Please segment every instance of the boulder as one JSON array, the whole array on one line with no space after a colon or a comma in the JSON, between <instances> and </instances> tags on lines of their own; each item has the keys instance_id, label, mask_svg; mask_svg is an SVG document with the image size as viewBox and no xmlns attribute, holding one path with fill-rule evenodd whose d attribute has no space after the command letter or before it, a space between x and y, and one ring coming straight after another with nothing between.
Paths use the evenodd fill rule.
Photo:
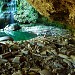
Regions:
<instances>
[{"instance_id":1,"label":"boulder","mask_svg":"<svg viewBox=\"0 0 75 75\"><path fill-rule=\"evenodd\" d=\"M21 29L20 25L16 24L18 23L15 23L8 25L3 29L8 30L10 30L15 31Z\"/></svg>"}]
</instances>

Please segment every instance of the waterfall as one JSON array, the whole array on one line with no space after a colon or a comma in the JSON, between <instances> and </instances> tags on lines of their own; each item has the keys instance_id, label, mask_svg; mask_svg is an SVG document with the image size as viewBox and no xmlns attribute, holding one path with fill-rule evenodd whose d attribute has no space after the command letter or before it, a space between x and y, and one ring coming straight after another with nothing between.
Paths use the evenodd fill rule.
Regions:
<instances>
[{"instance_id":1,"label":"waterfall","mask_svg":"<svg viewBox=\"0 0 75 75\"><path fill-rule=\"evenodd\" d=\"M9 20L9 25L13 23L14 23L14 15L16 11L16 0L11 0L8 4L8 10L7 10L9 14L10 19Z\"/></svg>"},{"instance_id":2,"label":"waterfall","mask_svg":"<svg viewBox=\"0 0 75 75\"><path fill-rule=\"evenodd\" d=\"M15 13L16 11L16 0L10 0L12 1L8 3L8 8L9 12L11 12Z\"/></svg>"}]
</instances>

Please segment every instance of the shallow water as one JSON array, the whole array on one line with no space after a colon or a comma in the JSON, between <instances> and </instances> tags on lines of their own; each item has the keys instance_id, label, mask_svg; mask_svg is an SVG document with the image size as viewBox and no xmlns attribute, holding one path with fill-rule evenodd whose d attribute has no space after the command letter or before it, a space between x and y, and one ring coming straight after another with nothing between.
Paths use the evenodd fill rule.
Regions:
<instances>
[{"instance_id":1,"label":"shallow water","mask_svg":"<svg viewBox=\"0 0 75 75\"><path fill-rule=\"evenodd\" d=\"M6 34L7 35L12 37L15 41L24 40L28 40L34 38L38 36L45 36L43 35L50 36L65 36L65 37L70 35L70 32L67 30L53 26L46 26L42 24L31 24L33 25L27 24L29 25L21 25L22 28L21 29L17 31L13 31L8 28L9 29L4 30L4 31Z\"/></svg>"},{"instance_id":2,"label":"shallow water","mask_svg":"<svg viewBox=\"0 0 75 75\"><path fill-rule=\"evenodd\" d=\"M33 38L38 36L37 35L33 33L26 32L16 31L4 31L7 35L11 37L16 41L23 40L28 40Z\"/></svg>"}]
</instances>

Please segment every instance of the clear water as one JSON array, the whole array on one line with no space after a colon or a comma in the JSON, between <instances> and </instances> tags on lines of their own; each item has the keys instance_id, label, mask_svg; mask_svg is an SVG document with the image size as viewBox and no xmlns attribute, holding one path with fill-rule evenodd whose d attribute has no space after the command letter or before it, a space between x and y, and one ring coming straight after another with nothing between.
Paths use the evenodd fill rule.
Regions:
<instances>
[{"instance_id":1,"label":"clear water","mask_svg":"<svg viewBox=\"0 0 75 75\"><path fill-rule=\"evenodd\" d=\"M8 36L12 37L15 41L26 40L27 40L37 37L37 35L31 32L27 32L15 31L4 31Z\"/></svg>"},{"instance_id":2,"label":"clear water","mask_svg":"<svg viewBox=\"0 0 75 75\"><path fill-rule=\"evenodd\" d=\"M28 40L34 38L38 36L45 36L43 35L52 36L67 36L71 33L69 31L64 29L53 26L46 26L42 24L34 24L36 25L32 24L33 25L28 24L30 25L24 25L20 26L22 27L20 30L16 31L9 30L9 28L6 30L4 30L4 33L7 33L5 34L11 37L16 41L23 40Z\"/></svg>"}]
</instances>

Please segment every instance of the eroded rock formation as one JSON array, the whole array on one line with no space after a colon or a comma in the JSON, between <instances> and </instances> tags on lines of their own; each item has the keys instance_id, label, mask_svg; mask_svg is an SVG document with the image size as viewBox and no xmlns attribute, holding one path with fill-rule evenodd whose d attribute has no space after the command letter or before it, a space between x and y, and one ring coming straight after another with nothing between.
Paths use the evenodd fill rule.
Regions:
<instances>
[{"instance_id":1,"label":"eroded rock formation","mask_svg":"<svg viewBox=\"0 0 75 75\"><path fill-rule=\"evenodd\" d=\"M74 28L75 28L75 0L27 0L38 12L46 17L47 17L51 20L54 21L58 21L65 24L70 26Z\"/></svg>"},{"instance_id":2,"label":"eroded rock formation","mask_svg":"<svg viewBox=\"0 0 75 75\"><path fill-rule=\"evenodd\" d=\"M27 23L26 24L32 23L36 23L36 21L38 18L38 12L36 11L35 10L27 1L28 0L17 0L17 12L14 16L15 20L21 23L25 23L23 24Z\"/></svg>"}]
</instances>

